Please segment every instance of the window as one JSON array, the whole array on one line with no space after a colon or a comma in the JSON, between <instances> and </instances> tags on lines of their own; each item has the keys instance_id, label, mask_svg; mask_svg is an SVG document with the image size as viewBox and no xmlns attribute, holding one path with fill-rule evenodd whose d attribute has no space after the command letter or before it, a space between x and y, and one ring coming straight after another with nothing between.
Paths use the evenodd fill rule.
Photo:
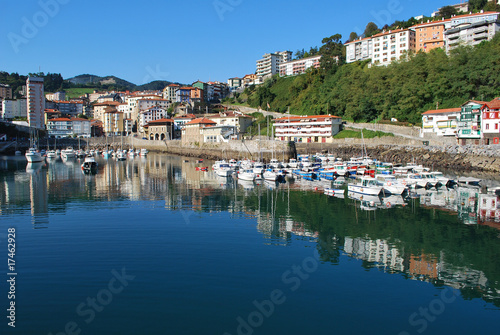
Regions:
<instances>
[{"instance_id":1,"label":"window","mask_svg":"<svg viewBox=\"0 0 500 335\"><path fill-rule=\"evenodd\" d=\"M495 124L495 130L498 130L498 124L499 123Z\"/></svg>"},{"instance_id":2,"label":"window","mask_svg":"<svg viewBox=\"0 0 500 335\"><path fill-rule=\"evenodd\" d=\"M485 127L486 130L489 130L489 124L486 124Z\"/></svg>"}]
</instances>

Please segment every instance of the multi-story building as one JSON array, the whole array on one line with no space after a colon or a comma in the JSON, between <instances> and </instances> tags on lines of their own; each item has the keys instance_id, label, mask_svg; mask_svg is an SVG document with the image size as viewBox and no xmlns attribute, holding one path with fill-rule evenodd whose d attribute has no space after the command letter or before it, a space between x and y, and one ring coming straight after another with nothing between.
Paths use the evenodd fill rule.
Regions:
<instances>
[{"instance_id":1,"label":"multi-story building","mask_svg":"<svg viewBox=\"0 0 500 335\"><path fill-rule=\"evenodd\" d=\"M487 102L471 100L462 105L457 127L457 137L458 143L462 145L471 144L480 144L481 136L481 113L480 108Z\"/></svg>"},{"instance_id":2,"label":"multi-story building","mask_svg":"<svg viewBox=\"0 0 500 335\"><path fill-rule=\"evenodd\" d=\"M174 122L174 126L175 125L177 129L182 129L186 123L187 123L196 118L197 117L193 114L186 114L184 115L178 116L173 118Z\"/></svg>"},{"instance_id":3,"label":"multi-story building","mask_svg":"<svg viewBox=\"0 0 500 335\"><path fill-rule=\"evenodd\" d=\"M144 125L144 127L146 134L146 138L153 140L170 140L174 138L174 120L167 118L164 118L149 122L148 124Z\"/></svg>"},{"instance_id":4,"label":"multi-story building","mask_svg":"<svg viewBox=\"0 0 500 335\"><path fill-rule=\"evenodd\" d=\"M190 103L191 101L191 93L192 87L188 87L184 86L186 87L179 87L179 88L176 93L176 102L181 102L179 103L185 102Z\"/></svg>"},{"instance_id":5,"label":"multi-story building","mask_svg":"<svg viewBox=\"0 0 500 335\"><path fill-rule=\"evenodd\" d=\"M393 61L400 59L407 56L409 52L415 50L415 31L408 29L398 29L398 30L383 32L372 36L373 54L372 63L375 65L388 65Z\"/></svg>"},{"instance_id":6,"label":"multi-story building","mask_svg":"<svg viewBox=\"0 0 500 335\"><path fill-rule=\"evenodd\" d=\"M422 121L423 133L434 133L439 136L456 136L457 131L458 119L460 118L461 108L449 108L447 109L429 110L429 111L422 113Z\"/></svg>"},{"instance_id":7,"label":"multi-story building","mask_svg":"<svg viewBox=\"0 0 500 335\"><path fill-rule=\"evenodd\" d=\"M82 102L70 101L64 101L57 100L53 101L46 101L46 108L49 109L55 109L60 111L61 113L71 117L74 117L83 114L83 104Z\"/></svg>"},{"instance_id":8,"label":"multi-story building","mask_svg":"<svg viewBox=\"0 0 500 335\"><path fill-rule=\"evenodd\" d=\"M207 116L209 119L217 123L217 126L230 126L234 127L236 131L234 135L239 135L246 132L247 128L252 124L253 118L240 112L232 111L222 112L216 115Z\"/></svg>"},{"instance_id":9,"label":"multi-story building","mask_svg":"<svg viewBox=\"0 0 500 335\"><path fill-rule=\"evenodd\" d=\"M236 127L228 125L227 125L205 127L200 129L200 136L203 137L203 143L214 143L227 142L231 139L238 139Z\"/></svg>"},{"instance_id":10,"label":"multi-story building","mask_svg":"<svg viewBox=\"0 0 500 335\"><path fill-rule=\"evenodd\" d=\"M217 125L216 122L206 118L198 118L190 121L185 124L182 130L182 138L181 140L183 144L200 143L204 143L204 138L201 130L207 127L212 127Z\"/></svg>"},{"instance_id":11,"label":"multi-story building","mask_svg":"<svg viewBox=\"0 0 500 335\"><path fill-rule=\"evenodd\" d=\"M233 91L238 89L243 86L243 79L241 78L235 77L233 78L229 78L227 82L230 91Z\"/></svg>"},{"instance_id":12,"label":"multi-story building","mask_svg":"<svg viewBox=\"0 0 500 335\"><path fill-rule=\"evenodd\" d=\"M87 119L79 118L53 118L47 120L47 128L49 136L58 138L71 137L75 136L88 138L91 137L91 121Z\"/></svg>"},{"instance_id":13,"label":"multi-story building","mask_svg":"<svg viewBox=\"0 0 500 335\"><path fill-rule=\"evenodd\" d=\"M68 118L54 118L47 120L47 130L50 137L62 138L67 137L73 137L73 125L72 121Z\"/></svg>"},{"instance_id":14,"label":"multi-story building","mask_svg":"<svg viewBox=\"0 0 500 335\"><path fill-rule=\"evenodd\" d=\"M16 100L2 100L2 106L0 114L0 118L5 119L13 119L17 117L27 117L27 99L18 99Z\"/></svg>"},{"instance_id":15,"label":"multi-story building","mask_svg":"<svg viewBox=\"0 0 500 335\"><path fill-rule=\"evenodd\" d=\"M168 114L167 110L164 108L157 106L155 106L140 112L139 115L139 132L143 132L143 127L147 124L153 121L161 119L167 118Z\"/></svg>"},{"instance_id":16,"label":"multi-story building","mask_svg":"<svg viewBox=\"0 0 500 335\"><path fill-rule=\"evenodd\" d=\"M203 94L203 99L204 101L208 101L208 90L209 84L199 80L195 82L192 85L193 88L198 88L202 90Z\"/></svg>"},{"instance_id":17,"label":"multi-story building","mask_svg":"<svg viewBox=\"0 0 500 335\"><path fill-rule=\"evenodd\" d=\"M192 87L190 91L190 101L193 102L201 102L205 101L204 96L204 91L201 89L197 87Z\"/></svg>"},{"instance_id":18,"label":"multi-story building","mask_svg":"<svg viewBox=\"0 0 500 335\"><path fill-rule=\"evenodd\" d=\"M356 40L345 43L346 53L346 62L349 63L357 61L362 61L371 59L373 56L372 41L372 37L366 38L360 38Z\"/></svg>"},{"instance_id":19,"label":"multi-story building","mask_svg":"<svg viewBox=\"0 0 500 335\"><path fill-rule=\"evenodd\" d=\"M91 137L91 121L87 119L81 118L72 118L71 120L73 127L73 132L74 136L89 138Z\"/></svg>"},{"instance_id":20,"label":"multi-story building","mask_svg":"<svg viewBox=\"0 0 500 335\"><path fill-rule=\"evenodd\" d=\"M176 84L170 84L164 88L162 93L163 97L163 99L170 100L168 101L175 102L176 100L176 93L180 86Z\"/></svg>"},{"instance_id":21,"label":"multi-story building","mask_svg":"<svg viewBox=\"0 0 500 335\"><path fill-rule=\"evenodd\" d=\"M51 93L47 93L45 96L47 101L48 100L53 101L58 100L56 101L61 101L66 99L66 96L64 91L58 91L60 92Z\"/></svg>"},{"instance_id":22,"label":"multi-story building","mask_svg":"<svg viewBox=\"0 0 500 335\"><path fill-rule=\"evenodd\" d=\"M326 115L296 116L291 115L274 120L275 134L275 139L282 141L290 141L308 143L312 142L321 143L329 143L333 142L333 137L341 130L342 120L339 116Z\"/></svg>"},{"instance_id":23,"label":"multi-story building","mask_svg":"<svg viewBox=\"0 0 500 335\"><path fill-rule=\"evenodd\" d=\"M320 63L321 55L318 55L291 61L283 63L279 65L279 69L280 76L288 76L297 75L305 73L307 69L312 68L320 68Z\"/></svg>"},{"instance_id":24,"label":"multi-story building","mask_svg":"<svg viewBox=\"0 0 500 335\"><path fill-rule=\"evenodd\" d=\"M0 100L3 99L12 99L12 89L9 85L0 83Z\"/></svg>"},{"instance_id":25,"label":"multi-story building","mask_svg":"<svg viewBox=\"0 0 500 335\"><path fill-rule=\"evenodd\" d=\"M257 61L257 67L256 74L257 76L265 79L266 78L279 73L279 65L284 62L292 61L292 51L283 51L281 52L267 53L263 55L263 58Z\"/></svg>"},{"instance_id":26,"label":"multi-story building","mask_svg":"<svg viewBox=\"0 0 500 335\"><path fill-rule=\"evenodd\" d=\"M105 111L103 119L103 130L106 136L119 136L123 135L124 131L124 114L119 112L115 110L113 111Z\"/></svg>"},{"instance_id":27,"label":"multi-story building","mask_svg":"<svg viewBox=\"0 0 500 335\"><path fill-rule=\"evenodd\" d=\"M471 14L455 16L445 21L445 30L444 35L445 39L446 53L460 45L474 46L484 41L491 40L500 29L499 12L484 12L482 13Z\"/></svg>"},{"instance_id":28,"label":"multi-story building","mask_svg":"<svg viewBox=\"0 0 500 335\"><path fill-rule=\"evenodd\" d=\"M499 128L500 120L500 98L498 98L484 104L480 109L482 116L481 129L483 144L500 144L500 132Z\"/></svg>"},{"instance_id":29,"label":"multi-story building","mask_svg":"<svg viewBox=\"0 0 500 335\"><path fill-rule=\"evenodd\" d=\"M421 51L428 52L431 50L438 48L443 48L443 50L445 46L444 37L445 25L443 20L439 21L429 21L425 23L415 25L410 28L415 31L415 52Z\"/></svg>"},{"instance_id":30,"label":"multi-story building","mask_svg":"<svg viewBox=\"0 0 500 335\"><path fill-rule=\"evenodd\" d=\"M104 114L106 111L117 110L118 105L121 103L113 101L108 101L110 102L98 103L94 104L93 111L93 117L98 120L104 122Z\"/></svg>"},{"instance_id":31,"label":"multi-story building","mask_svg":"<svg viewBox=\"0 0 500 335\"><path fill-rule=\"evenodd\" d=\"M28 122L29 126L35 128L39 129L43 129L45 125L44 122L45 98L44 93L44 79L36 77L28 77L26 81L27 91L27 114Z\"/></svg>"}]
</instances>

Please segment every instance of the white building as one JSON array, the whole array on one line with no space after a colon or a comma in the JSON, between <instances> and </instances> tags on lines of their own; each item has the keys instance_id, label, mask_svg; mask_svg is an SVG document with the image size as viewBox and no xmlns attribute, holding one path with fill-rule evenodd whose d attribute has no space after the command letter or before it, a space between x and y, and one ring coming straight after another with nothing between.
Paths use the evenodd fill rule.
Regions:
<instances>
[{"instance_id":1,"label":"white building","mask_svg":"<svg viewBox=\"0 0 500 335\"><path fill-rule=\"evenodd\" d=\"M168 113L166 109L158 106L154 106L146 110L140 111L139 116L139 132L143 132L143 127L150 122L166 118L168 118Z\"/></svg>"},{"instance_id":2,"label":"white building","mask_svg":"<svg viewBox=\"0 0 500 335\"><path fill-rule=\"evenodd\" d=\"M308 143L312 142L319 143L329 143L333 142L333 136L339 132L342 124L342 120L339 116L325 115L321 115L301 116L292 115L274 120L275 134L275 140L290 141Z\"/></svg>"},{"instance_id":3,"label":"white building","mask_svg":"<svg viewBox=\"0 0 500 335\"><path fill-rule=\"evenodd\" d=\"M372 37L366 38L360 38L356 40L345 43L346 53L346 62L349 63L371 59L373 55L372 42Z\"/></svg>"},{"instance_id":4,"label":"white building","mask_svg":"<svg viewBox=\"0 0 500 335\"><path fill-rule=\"evenodd\" d=\"M460 118L461 108L449 108L447 109L429 110L429 111L422 113L422 121L423 133L434 133L439 136L456 136L457 132L458 121Z\"/></svg>"},{"instance_id":5,"label":"white building","mask_svg":"<svg viewBox=\"0 0 500 335\"><path fill-rule=\"evenodd\" d=\"M27 115L29 126L35 128L40 129L44 129L44 113L45 107L44 84L43 86L44 78L32 77L28 77L26 81L27 93Z\"/></svg>"},{"instance_id":6,"label":"white building","mask_svg":"<svg viewBox=\"0 0 500 335\"><path fill-rule=\"evenodd\" d=\"M267 53L263 55L263 58L257 61L257 66L256 75L259 77L269 77L279 72L279 65L282 63L287 62L292 60L292 51L282 51L284 52Z\"/></svg>"},{"instance_id":7,"label":"white building","mask_svg":"<svg viewBox=\"0 0 500 335\"><path fill-rule=\"evenodd\" d=\"M53 119L49 119L47 122L47 127L48 135L51 137L61 138L68 137L72 137L73 135L73 125L72 121L68 118L55 118Z\"/></svg>"},{"instance_id":8,"label":"white building","mask_svg":"<svg viewBox=\"0 0 500 335\"><path fill-rule=\"evenodd\" d=\"M73 127L73 133L75 136L89 138L91 137L91 121L87 119L81 118L72 118L71 120Z\"/></svg>"},{"instance_id":9,"label":"white building","mask_svg":"<svg viewBox=\"0 0 500 335\"><path fill-rule=\"evenodd\" d=\"M398 30L383 32L372 36L372 44L373 52L372 63L375 65L388 65L393 61L398 60L402 57L405 57L409 51L415 51L415 31L407 29L402 30Z\"/></svg>"},{"instance_id":10,"label":"white building","mask_svg":"<svg viewBox=\"0 0 500 335\"><path fill-rule=\"evenodd\" d=\"M163 94L162 92L163 99L170 100L168 101L174 102L176 98L176 93L180 86L176 84L170 84L163 89Z\"/></svg>"},{"instance_id":11,"label":"white building","mask_svg":"<svg viewBox=\"0 0 500 335\"><path fill-rule=\"evenodd\" d=\"M240 112L232 111L228 111L219 113L221 114L208 116L207 118L217 123L217 126L230 126L234 127L236 131L235 134L245 133L247 129L253 122L253 117L244 114Z\"/></svg>"},{"instance_id":12,"label":"white building","mask_svg":"<svg viewBox=\"0 0 500 335\"><path fill-rule=\"evenodd\" d=\"M45 95L47 101L48 100L54 101L56 100L60 101L65 100L65 92L61 91L53 93L49 93Z\"/></svg>"},{"instance_id":13,"label":"white building","mask_svg":"<svg viewBox=\"0 0 500 335\"><path fill-rule=\"evenodd\" d=\"M455 16L445 21L445 30L444 37L445 37L446 53L460 45L474 46L482 42L491 40L500 29L499 13L495 12L486 12L481 13Z\"/></svg>"},{"instance_id":14,"label":"white building","mask_svg":"<svg viewBox=\"0 0 500 335\"><path fill-rule=\"evenodd\" d=\"M288 76L297 75L305 73L307 69L311 68L320 68L320 63L321 55L313 56L296 60L294 60L280 64L279 69L280 76Z\"/></svg>"},{"instance_id":15,"label":"white building","mask_svg":"<svg viewBox=\"0 0 500 335\"><path fill-rule=\"evenodd\" d=\"M5 119L13 119L16 117L27 117L27 99L18 99L16 100L2 100L2 107L1 111L0 118Z\"/></svg>"}]
</instances>

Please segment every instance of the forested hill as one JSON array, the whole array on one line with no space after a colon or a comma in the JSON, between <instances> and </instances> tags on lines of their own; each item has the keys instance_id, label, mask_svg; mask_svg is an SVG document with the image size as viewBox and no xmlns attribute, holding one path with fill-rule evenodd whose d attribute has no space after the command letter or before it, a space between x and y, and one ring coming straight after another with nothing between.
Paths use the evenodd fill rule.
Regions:
<instances>
[{"instance_id":1,"label":"forested hill","mask_svg":"<svg viewBox=\"0 0 500 335\"><path fill-rule=\"evenodd\" d=\"M420 122L422 112L433 109L439 104L439 108L458 107L469 99L475 99L488 101L500 95L500 33L492 41L483 43L475 47L461 47L453 50L449 56L441 48L427 53L418 53L409 60L396 62L387 67L369 67L368 62L358 62L336 66L329 70L313 69L305 74L294 77L282 78L276 76L259 86L250 88L235 99L239 102L246 102L253 107L267 108L268 102L272 111L285 112L289 106L291 114L332 114L356 121L371 121L377 119L385 119L396 118L400 121Z\"/></svg>"}]
</instances>

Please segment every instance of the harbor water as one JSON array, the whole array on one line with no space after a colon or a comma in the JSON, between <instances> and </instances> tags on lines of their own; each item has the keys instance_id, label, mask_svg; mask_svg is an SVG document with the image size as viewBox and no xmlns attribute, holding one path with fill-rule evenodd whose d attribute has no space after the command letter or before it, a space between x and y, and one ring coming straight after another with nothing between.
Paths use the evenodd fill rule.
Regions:
<instances>
[{"instance_id":1,"label":"harbor water","mask_svg":"<svg viewBox=\"0 0 500 335\"><path fill-rule=\"evenodd\" d=\"M97 159L98 166L96 174L82 174L79 160L55 160L29 165L24 158L0 156L0 247L3 264L0 276L1 334L246 334L497 334L500 317L500 209L497 197L473 187L422 189L405 195L381 198L346 195L328 196L319 191L333 182L300 180L260 184L216 176L210 169L201 172L195 168L212 164L193 159L151 153L146 157L128 158L124 161Z\"/></svg>"}]
</instances>

